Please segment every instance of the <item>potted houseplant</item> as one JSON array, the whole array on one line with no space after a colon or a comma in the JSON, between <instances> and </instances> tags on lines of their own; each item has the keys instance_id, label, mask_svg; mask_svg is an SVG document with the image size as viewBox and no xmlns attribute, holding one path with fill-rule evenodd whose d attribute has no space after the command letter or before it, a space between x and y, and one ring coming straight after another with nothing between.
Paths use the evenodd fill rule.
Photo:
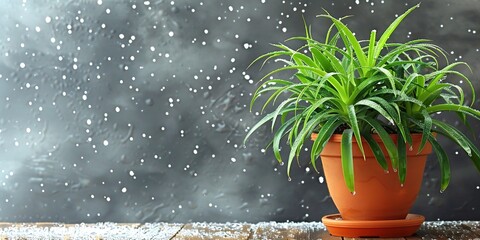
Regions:
<instances>
[{"instance_id":1,"label":"potted houseplant","mask_svg":"<svg viewBox=\"0 0 480 240\"><path fill-rule=\"evenodd\" d=\"M480 119L480 112L471 106L475 101L475 91L470 79L456 69L462 65L468 67L467 63L459 62L449 63L444 50L424 39L413 40L403 43L388 42L390 36L407 15L420 5L416 5L397 17L381 35L373 29L368 40L359 41L352 32L343 22L343 18L337 19L327 13L321 16L331 20L332 24L326 33L324 41L317 41L312 36L310 28L306 26L305 36L288 39L305 43L298 49L293 49L283 44L274 44L277 50L262 55L253 62L264 60L263 65L273 60L281 65L264 76L260 85L252 97L251 106L266 94L267 98L261 111L271 104L275 108L251 128L245 139L262 126L271 122L271 127L274 132L271 146L278 161L283 162L280 152L282 139L286 139L290 149L287 161L287 173L290 178L290 168L310 137L313 141L310 151L310 164L317 170L316 160L320 157L330 194L341 215L327 216L322 219L332 234L351 237L366 236L399 237L413 234L424 220L423 216L407 214L420 189L426 158L433 149L439 162L441 177L440 190L444 191L448 186L450 178L449 160L445 151L435 138L441 135L451 140L466 152L478 170L480 170L480 151L467 136L450 124L434 119L432 115L442 112L455 112L463 123L467 125L470 118ZM467 87L444 80L449 74L461 79ZM472 96L471 105L466 104L464 90L471 91ZM287 79L275 77L282 72L292 73ZM447 61L442 68L441 61Z\"/></svg>"}]
</instances>

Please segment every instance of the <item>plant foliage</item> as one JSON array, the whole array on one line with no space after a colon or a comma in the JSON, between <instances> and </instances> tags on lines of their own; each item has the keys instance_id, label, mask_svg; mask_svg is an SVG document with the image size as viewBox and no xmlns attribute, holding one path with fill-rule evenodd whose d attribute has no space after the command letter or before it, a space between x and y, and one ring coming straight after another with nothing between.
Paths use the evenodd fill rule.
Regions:
<instances>
[{"instance_id":1,"label":"plant foliage","mask_svg":"<svg viewBox=\"0 0 480 240\"><path fill-rule=\"evenodd\" d=\"M258 57L252 64L263 59L263 65L273 60L283 65L264 75L251 101L251 106L263 96L268 96L262 107L262 111L269 105L275 106L274 110L265 116L251 128L245 139L262 126L270 122L274 133L271 146L278 161L283 162L280 152L281 140L286 138L290 148L287 161L287 172L289 176L293 160L299 156L305 141L314 132L318 132L318 137L314 140L311 150L311 163L316 170L315 163L327 142L334 133L342 129L342 163L345 182L350 191L354 192L354 174L352 154L352 137L356 138L359 149L363 152L364 147L361 140L362 136L372 149L380 166L387 170L386 158L376 142L372 139L372 133L378 134L386 149L394 170L397 171L401 183L405 182L406 170L406 144L411 144L411 133L422 133L420 152L428 141L438 157L441 174L441 191L447 187L450 179L449 159L433 133L447 137L463 149L470 157L477 169L480 170L480 151L463 133L450 124L433 119L432 115L443 112L456 112L462 123L468 126L467 115L480 120L480 112L466 104L464 90L461 85L445 81L446 75L456 75L472 94L471 104L475 103L475 91L471 82L465 75L456 70L461 65L469 66L463 62L448 63L445 51L428 40L420 39L402 43L392 43L387 41L406 16L420 5L416 5L397 18L378 38L376 30L372 30L368 40L359 41L351 30L344 23L342 18L338 19L327 13L318 17L331 19L332 24L326 33L324 41L318 41L312 38L311 29L305 25L305 36L291 38L286 41L300 41L304 43L302 47L293 49L283 44L272 44L278 49ZM293 72L292 78L284 79L272 77L282 72ZM395 144L388 133L398 133L399 144ZM446 60L446 66L440 67L440 60Z\"/></svg>"}]
</instances>

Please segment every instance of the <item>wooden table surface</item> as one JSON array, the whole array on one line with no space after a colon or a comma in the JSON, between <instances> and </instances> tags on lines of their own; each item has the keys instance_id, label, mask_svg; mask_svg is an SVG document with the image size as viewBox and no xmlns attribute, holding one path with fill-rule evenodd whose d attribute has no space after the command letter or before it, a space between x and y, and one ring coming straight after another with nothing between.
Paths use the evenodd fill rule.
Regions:
<instances>
[{"instance_id":1,"label":"wooden table surface","mask_svg":"<svg viewBox=\"0 0 480 240\"><path fill-rule=\"evenodd\" d=\"M331 236L326 230L324 225L320 222L292 223L262 222L257 224L241 223L190 223L186 224L170 223L127 224L115 223L75 224L47 223L0 223L0 239L80 239L155 239L196 240L200 239L233 240L241 239L245 240L254 239L320 239L333 240L352 239ZM415 236L404 238L393 238L396 239L410 240L421 239L473 239L480 240L480 221L440 221L438 222L425 222Z\"/></svg>"}]
</instances>

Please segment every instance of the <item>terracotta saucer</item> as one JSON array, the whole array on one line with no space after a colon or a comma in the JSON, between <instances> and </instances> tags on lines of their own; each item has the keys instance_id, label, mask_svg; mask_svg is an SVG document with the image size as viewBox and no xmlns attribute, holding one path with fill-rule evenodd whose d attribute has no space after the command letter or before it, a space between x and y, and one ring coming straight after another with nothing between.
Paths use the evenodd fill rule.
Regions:
<instances>
[{"instance_id":1,"label":"terracotta saucer","mask_svg":"<svg viewBox=\"0 0 480 240\"><path fill-rule=\"evenodd\" d=\"M358 237L404 237L413 235L425 220L424 216L415 214L408 214L405 219L397 220L375 220L371 221L365 220L342 220L340 213L323 216L322 221L331 235L336 236L349 237L353 238Z\"/></svg>"}]
</instances>

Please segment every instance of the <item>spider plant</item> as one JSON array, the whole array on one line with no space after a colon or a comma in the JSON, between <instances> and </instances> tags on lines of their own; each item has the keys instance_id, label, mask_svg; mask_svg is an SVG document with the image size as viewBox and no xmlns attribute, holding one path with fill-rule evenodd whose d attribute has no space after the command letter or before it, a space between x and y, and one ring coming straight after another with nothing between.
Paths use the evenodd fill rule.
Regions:
<instances>
[{"instance_id":1,"label":"spider plant","mask_svg":"<svg viewBox=\"0 0 480 240\"><path fill-rule=\"evenodd\" d=\"M389 38L406 16L420 5L416 5L395 19L381 35L375 30L370 31L370 39L360 41L344 22L344 18L336 18L327 13L318 16L329 19L333 22L326 32L324 41L317 41L312 36L310 27L305 26L305 36L291 38L286 41L300 41L304 44L299 49L293 49L284 44L273 44L276 49L257 58L252 63L263 60L263 64L280 63L279 67L264 75L258 88L251 99L251 106L264 96L268 96L262 107L262 113L269 104L275 106L274 110L266 115L251 128L246 137L245 141L258 129L269 122L274 133L271 146L278 162L283 162L280 152L282 139L286 139L290 149L287 162L287 173L289 178L293 159L298 157L306 141L314 131L319 135L313 143L310 152L310 160L313 167L317 170L315 163L327 142L334 133L342 134L341 149L341 157L344 180L349 190L354 193L354 173L352 151L352 138L356 138L356 142L363 155L365 142L371 147L378 162L383 169L388 170L386 157L372 135L377 134L385 146L393 169L397 172L401 184L405 183L406 171L406 147L412 144L411 133L422 133L419 153L428 141L431 144L439 162L441 177L441 192L447 188L450 178L450 164L446 152L436 139L436 135L445 136L463 149L468 155L477 169L480 170L480 151L466 135L450 124L435 119L431 116L443 112L455 112L461 121L468 127L469 116L480 120L480 112L472 107L475 100L475 90L469 78L456 69L462 65L469 69L468 65L463 62L449 63L445 51L425 38L402 43L388 42ZM465 85L472 96L470 106L465 99ZM457 78L457 83L445 81L447 75L453 75ZM286 78L275 78L282 72L288 72L290 76ZM391 132L399 135L396 144L390 136ZM446 63L442 68L440 59Z\"/></svg>"}]
</instances>

